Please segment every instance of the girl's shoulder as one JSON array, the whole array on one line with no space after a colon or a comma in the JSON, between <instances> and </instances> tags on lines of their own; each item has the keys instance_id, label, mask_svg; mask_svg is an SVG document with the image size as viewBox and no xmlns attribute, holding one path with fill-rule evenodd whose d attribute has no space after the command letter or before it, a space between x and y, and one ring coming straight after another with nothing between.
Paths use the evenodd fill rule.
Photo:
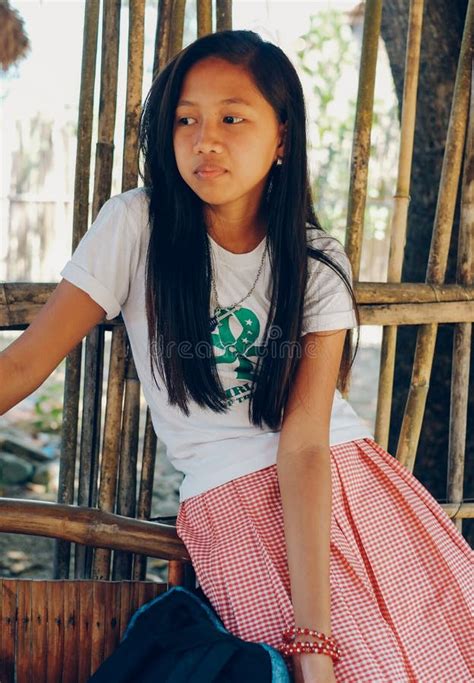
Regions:
<instances>
[{"instance_id":1,"label":"girl's shoulder","mask_svg":"<svg viewBox=\"0 0 474 683\"><path fill-rule=\"evenodd\" d=\"M139 240L148 236L149 210L149 200L146 188L139 187L117 194L111 196L103 205L94 223L94 229L104 230L119 239L125 234L132 239Z\"/></svg>"},{"instance_id":2,"label":"girl's shoulder","mask_svg":"<svg viewBox=\"0 0 474 683\"><path fill-rule=\"evenodd\" d=\"M321 228L314 226L309 223L306 224L307 240L307 246L320 250L343 265L346 265L349 261L347 254L343 245L336 237L330 235Z\"/></svg>"},{"instance_id":3,"label":"girl's shoulder","mask_svg":"<svg viewBox=\"0 0 474 683\"><path fill-rule=\"evenodd\" d=\"M144 214L148 215L149 198L147 190L145 187L137 187L112 196L107 203L114 204L114 208L119 205L129 213L136 214L137 219Z\"/></svg>"},{"instance_id":4,"label":"girl's shoulder","mask_svg":"<svg viewBox=\"0 0 474 683\"><path fill-rule=\"evenodd\" d=\"M344 245L335 237L329 234L324 230L309 223L306 223L306 228L307 242L308 246L324 251L334 251L340 253L345 253Z\"/></svg>"}]
</instances>

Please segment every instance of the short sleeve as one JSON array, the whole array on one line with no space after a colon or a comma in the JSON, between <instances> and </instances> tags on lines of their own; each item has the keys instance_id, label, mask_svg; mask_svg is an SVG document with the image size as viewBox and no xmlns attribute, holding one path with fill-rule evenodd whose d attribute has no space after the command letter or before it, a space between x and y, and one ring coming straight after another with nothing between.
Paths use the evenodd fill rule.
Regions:
<instances>
[{"instance_id":1,"label":"short sleeve","mask_svg":"<svg viewBox=\"0 0 474 683\"><path fill-rule=\"evenodd\" d=\"M83 290L106 311L106 319L110 320L117 316L128 296L131 279L136 268L139 256L139 247L135 229L131 221L127 204L118 196L114 196L104 203L95 220L60 273L62 277Z\"/></svg>"},{"instance_id":2,"label":"short sleeve","mask_svg":"<svg viewBox=\"0 0 474 683\"><path fill-rule=\"evenodd\" d=\"M357 325L357 321L351 295L339 274L326 264L308 255L308 278L305 296L301 336L311 332L353 328ZM309 246L317 248L324 252L330 259L342 268L352 286L352 268L348 257L342 245L334 238L323 233L324 237L319 237L308 242Z\"/></svg>"}]
</instances>

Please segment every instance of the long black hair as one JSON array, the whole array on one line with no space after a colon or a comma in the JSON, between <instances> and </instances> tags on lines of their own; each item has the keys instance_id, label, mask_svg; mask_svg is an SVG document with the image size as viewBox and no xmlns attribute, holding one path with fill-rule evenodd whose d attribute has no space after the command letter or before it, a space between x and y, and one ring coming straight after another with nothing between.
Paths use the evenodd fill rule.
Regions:
<instances>
[{"instance_id":1,"label":"long black hair","mask_svg":"<svg viewBox=\"0 0 474 683\"><path fill-rule=\"evenodd\" d=\"M307 226L321 228L313 209L307 160L306 115L302 87L295 69L282 50L252 31L236 30L209 34L190 44L167 64L154 81L145 102L140 121L140 149L145 164L141 173L149 198L150 237L146 268L146 297L151 373L156 384L155 365L166 385L169 403L178 407L189 416L188 399L217 412L228 410L225 392L218 375L212 348L209 324L211 257L202 201L183 180L178 170L173 149L173 130L176 108L185 75L194 64L208 57L218 57L245 68L286 129L283 164L271 167L262 200L267 224L267 239L272 272L273 290L264 339L271 339L274 352L260 355L256 363L249 405L249 420L261 428L264 422L272 429L279 430L300 354L279 353L278 349L295 348L301 337L304 298L308 275L308 255L324 263L340 276L351 295L356 313L357 308L351 284L343 268L323 251L307 246ZM351 335L347 334L338 386L344 389L351 364Z\"/></svg>"}]
</instances>

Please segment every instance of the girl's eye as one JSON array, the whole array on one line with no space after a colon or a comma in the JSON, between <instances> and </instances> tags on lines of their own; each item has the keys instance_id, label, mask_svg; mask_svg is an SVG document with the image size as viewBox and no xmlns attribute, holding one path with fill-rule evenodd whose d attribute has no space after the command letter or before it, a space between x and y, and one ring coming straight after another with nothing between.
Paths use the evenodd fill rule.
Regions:
<instances>
[{"instance_id":1,"label":"girl's eye","mask_svg":"<svg viewBox=\"0 0 474 683\"><path fill-rule=\"evenodd\" d=\"M224 119L238 119L238 122L242 122L243 120L243 118L235 116L232 116L228 115L230 116L225 116Z\"/></svg>"},{"instance_id":2,"label":"girl's eye","mask_svg":"<svg viewBox=\"0 0 474 683\"><path fill-rule=\"evenodd\" d=\"M190 119L192 119L192 117L182 117L178 119L178 123L179 125L183 125L186 126L190 124L184 123L182 123Z\"/></svg>"}]
</instances>

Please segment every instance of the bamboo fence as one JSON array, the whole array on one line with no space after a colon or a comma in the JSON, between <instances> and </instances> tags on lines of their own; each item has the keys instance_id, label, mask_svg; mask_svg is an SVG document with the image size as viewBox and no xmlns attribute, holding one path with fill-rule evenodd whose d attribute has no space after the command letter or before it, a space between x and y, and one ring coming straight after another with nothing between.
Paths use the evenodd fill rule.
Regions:
<instances>
[{"instance_id":1,"label":"bamboo fence","mask_svg":"<svg viewBox=\"0 0 474 683\"><path fill-rule=\"evenodd\" d=\"M472 68L472 46L474 15L474 0L469 0L458 66L444 157L426 277L427 283L440 284L444 281L450 242L464 146L468 121L471 76ZM426 402L437 331L437 322L421 324L419 328L410 388L402 423L396 455L397 459L411 471L413 470Z\"/></svg>"},{"instance_id":2,"label":"bamboo fence","mask_svg":"<svg viewBox=\"0 0 474 683\"><path fill-rule=\"evenodd\" d=\"M387 282L401 282L401 277L410 197L409 193L414 140L419 67L424 0L413 0L410 5L407 42L402 110L399 162L397 184L394 201L390 233L390 245L387 275ZM397 326L384 326L383 332L375 431L375 440L387 450L388 441L396 350Z\"/></svg>"},{"instance_id":3,"label":"bamboo fence","mask_svg":"<svg viewBox=\"0 0 474 683\"><path fill-rule=\"evenodd\" d=\"M463 153L467 170L473 166L473 105L469 108L473 0L469 4L457 76L426 283L400 283L410 192L409 180L412 163L423 5L423 0L411 0L407 45L399 167L391 230L388 282L382 283L358 283L364 224L374 87L381 18L382 0L367 0L366 6L357 108L352 157L346 247L353 266L356 293L362 324L384 326L376 432L378 441L387 446L397 326L420 326L410 393L396 457L412 470L425 404L437 324L455 323L456 331L453 360L448 483L449 501L442 506L459 527L463 518L474 518L474 504L462 501L471 325L474 315L474 286L472 278L473 177L466 169L462 183L462 212L456 284L443 283ZM151 540L137 545L134 531L112 532L104 520L131 518L130 524L147 524L150 514L157 439L147 410L143 453L138 453L140 387L128 339L121 317L103 322L87 336L85 344L85 368L81 368L82 344L69 354L66 365L63 426L58 504L69 522L57 524L55 576L64 580L70 578L70 542L75 543L74 578L142 581L146 574L146 557L157 551ZM121 0L102 3L102 34L97 143L95 153L92 207L93 219L110 194L114 151ZM92 152L95 71L98 51L99 0L86 0L74 205L73 250L87 229ZM122 190L137 186L137 126L140 109L144 69L145 0L129 0L128 61L122 177ZM0 329L22 329L28 325L51 294L56 284L0 283ZM155 76L182 47L186 10L185 0L159 0L152 68ZM216 0L214 17L212 0L196 0L197 35L232 27L232 1ZM168 554L170 583L182 582L186 554L175 535L175 554ZM101 397L105 331L112 335L104 416ZM74 505L84 524L79 533L68 513ZM47 528L43 511L38 511L36 534ZM25 533L21 514L12 524ZM83 403L80 408L80 375L84 377ZM77 450L79 411L82 415L82 429ZM101 527L104 536L91 538L91 527L97 535ZM159 537L161 556L167 543ZM88 518L88 511L92 509L100 517ZM78 472L77 492L73 483Z\"/></svg>"},{"instance_id":4,"label":"bamboo fence","mask_svg":"<svg viewBox=\"0 0 474 683\"><path fill-rule=\"evenodd\" d=\"M458 321L454 328L453 359L451 385L448 460L447 489L448 501L458 504L462 503L463 495L465 452L465 437L467 429L467 418L469 391L469 381L472 321ZM458 247L456 281L465 288L473 284L473 246L474 224L474 175L471 171L474 167L474 69L471 69L470 110L465 152L461 202L461 214ZM459 530L462 531L462 519L454 521Z\"/></svg>"}]
</instances>

